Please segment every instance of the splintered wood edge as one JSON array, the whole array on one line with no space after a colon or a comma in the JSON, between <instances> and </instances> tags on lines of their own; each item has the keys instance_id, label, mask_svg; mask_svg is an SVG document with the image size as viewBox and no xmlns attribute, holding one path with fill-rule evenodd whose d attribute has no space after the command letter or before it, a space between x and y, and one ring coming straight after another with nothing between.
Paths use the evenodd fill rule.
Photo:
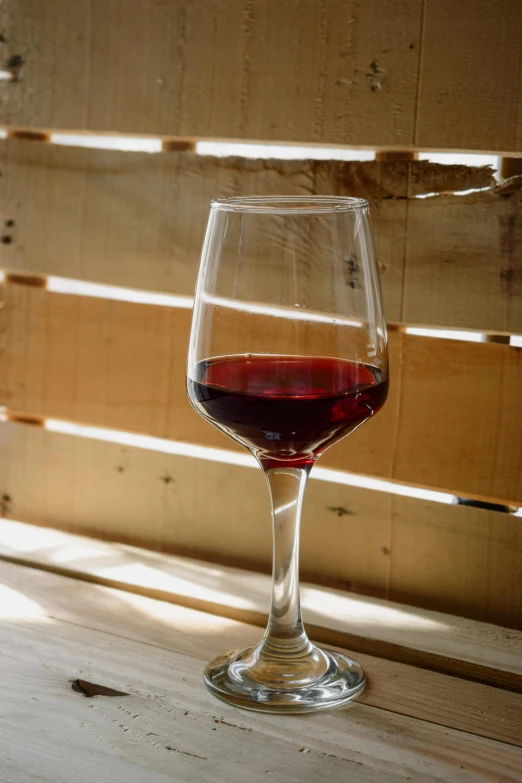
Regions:
<instances>
[{"instance_id":1,"label":"splintered wood edge","mask_svg":"<svg viewBox=\"0 0 522 783\"><path fill-rule=\"evenodd\" d=\"M375 599L352 595L335 590L302 584L302 604L305 614L312 620L306 624L310 635L315 641L457 677L522 694L522 633L479 622ZM26 566L160 600L262 627L266 624L266 600L270 592L270 577L220 565L220 590L211 601L212 592L204 583L216 566L200 561L157 553L4 519L0 524L0 560ZM134 578L130 569L128 579L121 572L116 579L103 572L103 555L107 556L113 569L118 557L122 566L148 564L148 574L153 574L150 564L151 557L159 564L162 578L155 587L151 576ZM400 633L384 620L388 614L399 617ZM177 577L188 565L193 573L191 584ZM76 565L68 552L83 550L80 564ZM366 610L369 620L361 622L353 611L355 606L362 615ZM92 550L94 566L89 565L88 549ZM319 625L317 610L318 599L322 608ZM165 578L174 583L165 590ZM408 643L396 643L398 637Z\"/></svg>"}]
</instances>

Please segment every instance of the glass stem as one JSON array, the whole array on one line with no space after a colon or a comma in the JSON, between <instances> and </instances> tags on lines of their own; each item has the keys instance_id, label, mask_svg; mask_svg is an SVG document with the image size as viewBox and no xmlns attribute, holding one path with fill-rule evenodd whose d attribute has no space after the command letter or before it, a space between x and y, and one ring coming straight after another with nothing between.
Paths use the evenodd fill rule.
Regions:
<instances>
[{"instance_id":1,"label":"glass stem","mask_svg":"<svg viewBox=\"0 0 522 783\"><path fill-rule=\"evenodd\" d=\"M264 471L270 494L273 524L273 565L272 592L270 616L265 636L262 645L264 654L279 656L283 654L298 658L304 655L309 655L312 648L304 629L301 617L299 589L299 533L302 502L309 471L301 468L283 467Z\"/></svg>"}]
</instances>

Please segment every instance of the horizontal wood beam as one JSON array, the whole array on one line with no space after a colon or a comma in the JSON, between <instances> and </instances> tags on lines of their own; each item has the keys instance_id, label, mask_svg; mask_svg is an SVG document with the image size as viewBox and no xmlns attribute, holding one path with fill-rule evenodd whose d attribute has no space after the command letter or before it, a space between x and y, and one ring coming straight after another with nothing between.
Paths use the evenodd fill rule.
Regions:
<instances>
[{"instance_id":1,"label":"horizontal wood beam","mask_svg":"<svg viewBox=\"0 0 522 783\"><path fill-rule=\"evenodd\" d=\"M442 166L422 161L368 162L255 160L240 158L215 158L183 153L141 153L77 148L9 141L0 142L0 157L5 158L0 187L6 222L2 229L2 267L17 272L54 275L145 290L192 295L211 198L251 193L308 195L312 193L360 196L370 201L387 318L390 322L510 333L522 331L522 316L518 248L522 240L522 218L518 204L522 182L512 181L503 188L487 190L493 180L489 167ZM471 190L466 196L452 194Z\"/></svg>"},{"instance_id":2,"label":"horizontal wood beam","mask_svg":"<svg viewBox=\"0 0 522 783\"><path fill-rule=\"evenodd\" d=\"M440 149L496 152L503 155L522 150L519 95L520 63L517 54L521 45L518 5L507 0L464 0L390 1L384 4L376 0L355 4L341 0L250 3L246 0L200 0L196 3L164 3L160 0L130 0L122 13L119 3L97 0L90 6L79 0L5 0L4 5L5 66L13 78L0 83L4 123L13 126L210 138L258 139L418 150Z\"/></svg>"}]
</instances>

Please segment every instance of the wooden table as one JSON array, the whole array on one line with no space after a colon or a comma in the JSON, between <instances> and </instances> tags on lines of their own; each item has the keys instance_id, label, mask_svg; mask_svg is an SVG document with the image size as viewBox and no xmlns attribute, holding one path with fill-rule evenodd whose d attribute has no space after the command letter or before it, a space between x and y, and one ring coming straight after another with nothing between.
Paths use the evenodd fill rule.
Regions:
<instances>
[{"instance_id":1,"label":"wooden table","mask_svg":"<svg viewBox=\"0 0 522 783\"><path fill-rule=\"evenodd\" d=\"M201 677L205 661L220 651L255 642L261 634L258 626L177 604L189 602L182 589L165 601L147 597L147 569L155 562L164 586L178 559L19 525L20 541L9 549L8 541L15 540L13 523L3 523L0 548L0 781L7 783L158 783L162 782L221 783L347 781L364 783L406 781L482 781L495 782L522 781L522 690L520 633L431 613L392 607L396 625L382 623L381 653L374 638L375 655L354 652L369 674L369 683L362 697L345 710L308 716L278 716L244 712L217 701L204 688ZM193 568L201 586L206 568L208 588L219 577L225 615L233 602L233 581L228 570L201 564ZM387 659L382 649L397 659L401 648L393 633L412 641L411 618L421 616L413 665ZM255 613L254 599L246 591L234 611ZM134 577L126 580L121 563L122 551L134 559ZM431 670L437 661L454 663L461 677ZM111 579L123 589L92 583ZM183 577L187 584L192 561L186 561ZM501 688L477 680L494 681L497 671ZM332 592L331 604L338 613L337 595ZM456 663L456 651L461 650L461 668ZM253 583L266 577L252 575ZM137 585L140 573L143 589ZM447 617L446 629L440 619Z\"/></svg>"}]
</instances>

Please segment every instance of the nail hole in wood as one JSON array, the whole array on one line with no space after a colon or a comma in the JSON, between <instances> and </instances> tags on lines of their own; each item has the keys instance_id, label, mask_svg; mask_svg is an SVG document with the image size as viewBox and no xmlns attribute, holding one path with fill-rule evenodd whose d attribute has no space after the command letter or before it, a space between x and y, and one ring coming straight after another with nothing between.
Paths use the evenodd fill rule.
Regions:
<instances>
[{"instance_id":1,"label":"nail hole in wood","mask_svg":"<svg viewBox=\"0 0 522 783\"><path fill-rule=\"evenodd\" d=\"M15 139L27 141L46 142L50 140L49 134L44 132L29 131L23 130L13 130L9 131L7 137L10 139Z\"/></svg>"},{"instance_id":2,"label":"nail hole in wood","mask_svg":"<svg viewBox=\"0 0 522 783\"><path fill-rule=\"evenodd\" d=\"M346 508L342 506L338 506L340 507L327 507L327 510L334 512L337 516L341 517L345 515L353 515L353 512Z\"/></svg>"},{"instance_id":3,"label":"nail hole in wood","mask_svg":"<svg viewBox=\"0 0 522 783\"><path fill-rule=\"evenodd\" d=\"M173 139L168 140L164 140L162 143L162 151L187 152L194 152L196 147L195 143L191 140Z\"/></svg>"},{"instance_id":4,"label":"nail hole in wood","mask_svg":"<svg viewBox=\"0 0 522 783\"><path fill-rule=\"evenodd\" d=\"M45 419L39 416L27 414L19 414L7 412L7 420L12 422L37 426L43 427L45 423Z\"/></svg>"},{"instance_id":5,"label":"nail hole in wood","mask_svg":"<svg viewBox=\"0 0 522 783\"><path fill-rule=\"evenodd\" d=\"M25 285L40 288L45 288L47 284L47 279L45 276L37 275L28 275L12 273L8 273L5 277L5 282L9 284Z\"/></svg>"}]
</instances>

